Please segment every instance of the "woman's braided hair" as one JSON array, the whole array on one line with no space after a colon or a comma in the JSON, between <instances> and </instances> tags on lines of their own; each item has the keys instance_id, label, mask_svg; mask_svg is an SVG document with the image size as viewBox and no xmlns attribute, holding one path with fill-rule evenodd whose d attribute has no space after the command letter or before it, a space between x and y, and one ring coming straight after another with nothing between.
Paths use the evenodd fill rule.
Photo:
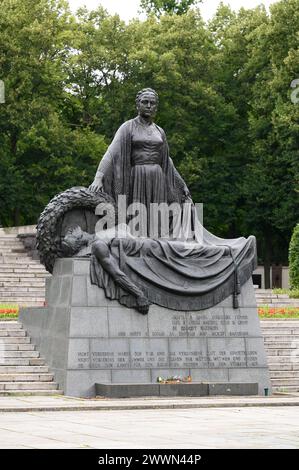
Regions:
<instances>
[{"instance_id":1,"label":"woman's braided hair","mask_svg":"<svg viewBox=\"0 0 299 470\"><path fill-rule=\"evenodd\" d=\"M136 104L137 106L141 98L141 96L145 93L150 93L154 94L157 101L157 105L159 102L159 98L157 93L154 89L150 88L144 88L137 93L136 98Z\"/></svg>"}]
</instances>

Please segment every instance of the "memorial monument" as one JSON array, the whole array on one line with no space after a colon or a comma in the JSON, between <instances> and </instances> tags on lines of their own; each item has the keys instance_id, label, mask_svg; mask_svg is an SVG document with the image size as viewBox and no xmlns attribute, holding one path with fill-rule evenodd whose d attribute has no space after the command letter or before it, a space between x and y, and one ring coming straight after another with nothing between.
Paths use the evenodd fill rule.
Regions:
<instances>
[{"instance_id":1,"label":"memorial monument","mask_svg":"<svg viewBox=\"0 0 299 470\"><path fill-rule=\"evenodd\" d=\"M128 386L135 386L133 394L145 394L146 386L154 394L179 393L177 389L155 388L158 377L188 377L192 384L186 385L183 393L188 395L198 382L202 394L244 394L261 393L270 386L267 363L257 311L251 275L256 266L256 245L254 237L224 240L210 233L202 226L187 186L171 161L165 132L153 122L158 106L158 94L149 88L140 91L136 98L138 116L121 125L100 164L90 188L74 187L53 198L41 215L37 227L37 237L40 259L53 277L47 280L46 305L44 309L23 309L21 319L50 365L60 386L68 396L95 396L97 383L99 394L110 384L120 386L115 393L128 393Z\"/></svg>"}]
</instances>

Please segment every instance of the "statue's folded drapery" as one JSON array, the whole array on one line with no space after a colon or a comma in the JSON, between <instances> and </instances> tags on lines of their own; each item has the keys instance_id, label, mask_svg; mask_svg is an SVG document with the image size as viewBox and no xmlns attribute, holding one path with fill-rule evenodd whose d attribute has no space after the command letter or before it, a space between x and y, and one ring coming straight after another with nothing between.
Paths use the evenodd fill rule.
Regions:
<instances>
[{"instance_id":1,"label":"statue's folded drapery","mask_svg":"<svg viewBox=\"0 0 299 470\"><path fill-rule=\"evenodd\" d=\"M256 257L256 244L255 237L251 236L247 239L242 238L227 240L216 237L203 228L203 243L185 244L187 243L164 240L114 238L110 245L111 254L118 262L121 269L145 294L152 303L172 309L191 311L210 308L233 294L234 307L237 307L237 296L240 292L240 288L250 277L257 264ZM136 300L129 294L116 284L103 269L94 256L91 256L91 282L103 288L107 297L111 299L118 299L121 304L130 307L135 307Z\"/></svg>"}]
</instances>

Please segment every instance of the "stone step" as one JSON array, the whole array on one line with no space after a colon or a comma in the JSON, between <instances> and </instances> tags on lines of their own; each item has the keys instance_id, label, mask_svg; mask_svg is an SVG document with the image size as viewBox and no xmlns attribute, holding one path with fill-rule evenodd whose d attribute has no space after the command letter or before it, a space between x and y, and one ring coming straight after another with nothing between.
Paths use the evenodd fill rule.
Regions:
<instances>
[{"instance_id":1,"label":"stone step","mask_svg":"<svg viewBox=\"0 0 299 470\"><path fill-rule=\"evenodd\" d=\"M0 373L0 388L2 382L34 382L38 381L43 382L52 382L54 377L53 374L45 373L31 373L33 374L25 373L14 373L12 374Z\"/></svg>"},{"instance_id":2,"label":"stone step","mask_svg":"<svg viewBox=\"0 0 299 470\"><path fill-rule=\"evenodd\" d=\"M63 395L63 391L56 389L58 390L28 390L24 389L26 390L19 390L21 391L15 390L8 390L2 391L4 390L0 390L0 397L3 396L10 396L14 397L23 396L52 396Z\"/></svg>"},{"instance_id":3,"label":"stone step","mask_svg":"<svg viewBox=\"0 0 299 470\"><path fill-rule=\"evenodd\" d=\"M266 342L276 342L278 343L286 341L290 341L291 339L289 336L290 335L278 335L272 334L271 335L265 334L267 335L263 335L265 343ZM292 340L295 342L298 342L299 345L299 335L292 335Z\"/></svg>"},{"instance_id":4,"label":"stone step","mask_svg":"<svg viewBox=\"0 0 299 470\"><path fill-rule=\"evenodd\" d=\"M11 264L15 264L15 266L16 268L18 264L20 269L27 265L30 260L30 258L25 258L25 256L21 258L22 257L16 257L15 255L11 255L7 254L8 255L2 256L0 253L0 269L2 265L5 266Z\"/></svg>"},{"instance_id":5,"label":"stone step","mask_svg":"<svg viewBox=\"0 0 299 470\"><path fill-rule=\"evenodd\" d=\"M265 331L263 328L262 331L263 336L268 336L272 334L276 336L298 336L299 334L299 327L272 327L271 329L269 328Z\"/></svg>"},{"instance_id":6,"label":"stone step","mask_svg":"<svg viewBox=\"0 0 299 470\"><path fill-rule=\"evenodd\" d=\"M43 270L41 266L33 267L27 265L29 264L23 263L17 263L12 267L7 264L3 263L0 263L0 269L1 277L8 276L13 277L17 277L12 275L14 275L18 274L20 278L21 274L31 274L32 272L32 277L34 277L36 273L37 274L48 274L46 270Z\"/></svg>"},{"instance_id":7,"label":"stone step","mask_svg":"<svg viewBox=\"0 0 299 470\"><path fill-rule=\"evenodd\" d=\"M23 329L23 325L20 323L16 321L0 321L0 329L7 329L5 328L14 329Z\"/></svg>"},{"instance_id":8,"label":"stone step","mask_svg":"<svg viewBox=\"0 0 299 470\"><path fill-rule=\"evenodd\" d=\"M36 282L34 281L29 282L11 281L6 281L0 282L0 287L10 290L18 289L19 287L26 288L34 288L45 289L45 282L43 281L37 280Z\"/></svg>"},{"instance_id":9,"label":"stone step","mask_svg":"<svg viewBox=\"0 0 299 470\"><path fill-rule=\"evenodd\" d=\"M1 339L0 342L0 354L2 354L2 351L34 351L35 349L35 345L33 344L13 344L1 343Z\"/></svg>"},{"instance_id":10,"label":"stone step","mask_svg":"<svg viewBox=\"0 0 299 470\"><path fill-rule=\"evenodd\" d=\"M295 318L290 319L288 318L277 318L275 319L269 318L265 319L262 319L261 322L262 325L273 325L282 323L285 324L290 324L295 323L299 324L299 319Z\"/></svg>"},{"instance_id":11,"label":"stone step","mask_svg":"<svg viewBox=\"0 0 299 470\"><path fill-rule=\"evenodd\" d=\"M44 300L33 301L30 299L25 301L21 300L22 301L17 301L17 305L18 304L20 308L23 307L43 307L45 302L45 298L42 299ZM0 301L1 302L2 302L1 298Z\"/></svg>"},{"instance_id":12,"label":"stone step","mask_svg":"<svg viewBox=\"0 0 299 470\"><path fill-rule=\"evenodd\" d=\"M8 274L1 274L0 272L0 282L8 281L15 282L32 282L36 281L40 282L44 280L45 278L50 276L45 276L40 273L27 272L29 273L20 274L16 273Z\"/></svg>"},{"instance_id":13,"label":"stone step","mask_svg":"<svg viewBox=\"0 0 299 470\"><path fill-rule=\"evenodd\" d=\"M256 299L267 298L276 298L274 299L280 298L284 299L285 298L289 298L288 294L274 294L260 293L255 291L255 295Z\"/></svg>"},{"instance_id":14,"label":"stone step","mask_svg":"<svg viewBox=\"0 0 299 470\"><path fill-rule=\"evenodd\" d=\"M274 379L280 379L297 378L299 381L299 369L297 370L275 370L271 370L270 373L271 380Z\"/></svg>"},{"instance_id":15,"label":"stone step","mask_svg":"<svg viewBox=\"0 0 299 470\"><path fill-rule=\"evenodd\" d=\"M50 277L49 276L42 273L30 271L22 273L15 273L17 272L11 273L1 273L1 266L0 269L0 281L4 282L5 281L16 282L14 281L21 282L33 282L37 280L39 280L39 282L43 281L46 277Z\"/></svg>"},{"instance_id":16,"label":"stone step","mask_svg":"<svg viewBox=\"0 0 299 470\"><path fill-rule=\"evenodd\" d=\"M272 387L272 391L273 393L278 392L299 392L299 386L292 386L288 385L290 386L274 386Z\"/></svg>"},{"instance_id":17,"label":"stone step","mask_svg":"<svg viewBox=\"0 0 299 470\"><path fill-rule=\"evenodd\" d=\"M2 264L1 267L1 272L27 272L25 271L31 270L35 272L37 271L42 273L46 273L47 272L45 269L42 265L38 263L34 264L30 263L23 263L21 267L19 264Z\"/></svg>"},{"instance_id":18,"label":"stone step","mask_svg":"<svg viewBox=\"0 0 299 470\"><path fill-rule=\"evenodd\" d=\"M299 350L297 355L296 353L296 349L284 348L286 349L276 349L272 348L267 351L268 352L267 357L268 355L268 359L270 362L270 358L276 356L285 356L289 357L290 360L296 357L299 359Z\"/></svg>"},{"instance_id":19,"label":"stone step","mask_svg":"<svg viewBox=\"0 0 299 470\"><path fill-rule=\"evenodd\" d=\"M270 342L264 341L264 343L266 350L269 350L269 354L272 349L294 349L294 350L298 349L298 354L299 352L299 344L297 341L293 340L287 340L289 341L279 342Z\"/></svg>"},{"instance_id":20,"label":"stone step","mask_svg":"<svg viewBox=\"0 0 299 470\"><path fill-rule=\"evenodd\" d=\"M26 265L21 265L23 266L16 265L12 267L3 264L2 266L1 264L1 273L4 277L4 275L9 276L13 274L17 274L21 275L22 273L26 274L32 272L34 276L37 273L41 274L45 274L47 272L44 270L39 266L34 267Z\"/></svg>"},{"instance_id":21,"label":"stone step","mask_svg":"<svg viewBox=\"0 0 299 470\"><path fill-rule=\"evenodd\" d=\"M45 360L41 358L38 357L34 358L17 358L13 357L9 358L4 358L0 357L0 365L3 366L44 366L45 364Z\"/></svg>"},{"instance_id":22,"label":"stone step","mask_svg":"<svg viewBox=\"0 0 299 470\"><path fill-rule=\"evenodd\" d=\"M26 295L33 293L38 295L36 296L40 296L44 295L45 291L45 286L44 288L40 287L33 287L35 286L29 287L23 287L21 283L20 287L16 286L14 289L11 285L11 287L0 287L0 297L4 294L10 296L14 296L19 293L23 296L28 296Z\"/></svg>"},{"instance_id":23,"label":"stone step","mask_svg":"<svg viewBox=\"0 0 299 470\"><path fill-rule=\"evenodd\" d=\"M57 390L59 385L55 382L0 382L0 390L20 390Z\"/></svg>"},{"instance_id":24,"label":"stone step","mask_svg":"<svg viewBox=\"0 0 299 470\"><path fill-rule=\"evenodd\" d=\"M0 241L0 253L6 252L10 250L23 250L21 251L27 254L26 250L23 244L22 243L10 241L11 242L4 242Z\"/></svg>"},{"instance_id":25,"label":"stone step","mask_svg":"<svg viewBox=\"0 0 299 470\"><path fill-rule=\"evenodd\" d=\"M21 337L12 337L6 336L8 337L1 337L1 343L16 344L28 344L31 342L29 336Z\"/></svg>"},{"instance_id":26,"label":"stone step","mask_svg":"<svg viewBox=\"0 0 299 470\"><path fill-rule=\"evenodd\" d=\"M25 373L30 374L37 373L42 374L50 372L48 366L41 366L11 365L0 365L0 375L3 374L21 374Z\"/></svg>"},{"instance_id":27,"label":"stone step","mask_svg":"<svg viewBox=\"0 0 299 470\"><path fill-rule=\"evenodd\" d=\"M13 249L21 249L25 250L24 246L21 242L10 240L4 241L0 240L0 252L4 250Z\"/></svg>"},{"instance_id":28,"label":"stone step","mask_svg":"<svg viewBox=\"0 0 299 470\"><path fill-rule=\"evenodd\" d=\"M12 245L8 246L0 246L0 256L6 256L8 253L8 255L13 254L20 256L25 256L28 260L28 255L24 247L22 246L15 246Z\"/></svg>"},{"instance_id":29,"label":"stone step","mask_svg":"<svg viewBox=\"0 0 299 470\"><path fill-rule=\"evenodd\" d=\"M17 254L9 253L1 254L0 252L0 261L5 264L8 263L14 264L19 263L30 263L32 260L29 256L25 255L21 256Z\"/></svg>"},{"instance_id":30,"label":"stone step","mask_svg":"<svg viewBox=\"0 0 299 470\"><path fill-rule=\"evenodd\" d=\"M284 379L271 378L271 384L276 387L289 386L297 386L299 389L299 377L295 378L282 378Z\"/></svg>"},{"instance_id":31,"label":"stone step","mask_svg":"<svg viewBox=\"0 0 299 470\"><path fill-rule=\"evenodd\" d=\"M258 307L262 307L267 306L267 307L272 308L284 308L288 307L297 308L299 305L299 300L297 299L295 299L288 303L281 303L283 302L275 303L268 303L266 306L264 303L262 304L258 304L257 303Z\"/></svg>"},{"instance_id":32,"label":"stone step","mask_svg":"<svg viewBox=\"0 0 299 470\"><path fill-rule=\"evenodd\" d=\"M268 363L269 371L280 371L284 373L285 372L290 371L294 371L297 373L299 373L299 362L297 363L284 363L278 362L280 363Z\"/></svg>"},{"instance_id":33,"label":"stone step","mask_svg":"<svg viewBox=\"0 0 299 470\"><path fill-rule=\"evenodd\" d=\"M24 329L6 329L0 328L0 337L24 337L28 335Z\"/></svg>"},{"instance_id":34,"label":"stone step","mask_svg":"<svg viewBox=\"0 0 299 470\"><path fill-rule=\"evenodd\" d=\"M0 264L7 265L17 265L35 264L33 259L26 256L25 255L22 257L17 257L14 255L0 255ZM38 263L37 259L36 262L37 263Z\"/></svg>"},{"instance_id":35,"label":"stone step","mask_svg":"<svg viewBox=\"0 0 299 470\"><path fill-rule=\"evenodd\" d=\"M43 303L45 300L45 296L40 296L36 297L35 295L21 296L16 296L18 297L12 296L6 296L2 295L4 296L0 296L0 303L17 303L17 304L21 303L26 302L26 306L28 301L36 303L39 302Z\"/></svg>"},{"instance_id":36,"label":"stone step","mask_svg":"<svg viewBox=\"0 0 299 470\"><path fill-rule=\"evenodd\" d=\"M0 357L0 365L5 365L4 360L7 358L28 358L26 359L33 358L39 358L39 352L37 351L2 351Z\"/></svg>"},{"instance_id":37,"label":"stone step","mask_svg":"<svg viewBox=\"0 0 299 470\"><path fill-rule=\"evenodd\" d=\"M268 354L268 365L273 366L277 365L278 366L281 364L290 364L294 366L297 365L295 366L299 365L299 356L295 355L296 354L282 356L278 356L276 355L272 356Z\"/></svg>"}]
</instances>

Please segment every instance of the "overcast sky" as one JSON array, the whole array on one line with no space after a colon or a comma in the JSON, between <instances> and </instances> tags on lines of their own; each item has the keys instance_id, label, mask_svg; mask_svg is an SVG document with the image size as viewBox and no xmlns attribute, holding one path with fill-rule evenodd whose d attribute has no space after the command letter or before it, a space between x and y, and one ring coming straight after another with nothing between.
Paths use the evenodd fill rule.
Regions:
<instances>
[{"instance_id":1,"label":"overcast sky","mask_svg":"<svg viewBox=\"0 0 299 470\"><path fill-rule=\"evenodd\" d=\"M75 12L78 7L85 5L90 9L94 9L100 5L107 9L111 13L118 13L122 19L127 20L138 16L140 0L69 0L70 8ZM242 7L253 8L259 4L263 4L267 7L279 0L224 0L224 4L229 4L233 9L237 10ZM203 1L200 7L204 18L206 20L212 17L216 10L221 0L203 0Z\"/></svg>"}]
</instances>

